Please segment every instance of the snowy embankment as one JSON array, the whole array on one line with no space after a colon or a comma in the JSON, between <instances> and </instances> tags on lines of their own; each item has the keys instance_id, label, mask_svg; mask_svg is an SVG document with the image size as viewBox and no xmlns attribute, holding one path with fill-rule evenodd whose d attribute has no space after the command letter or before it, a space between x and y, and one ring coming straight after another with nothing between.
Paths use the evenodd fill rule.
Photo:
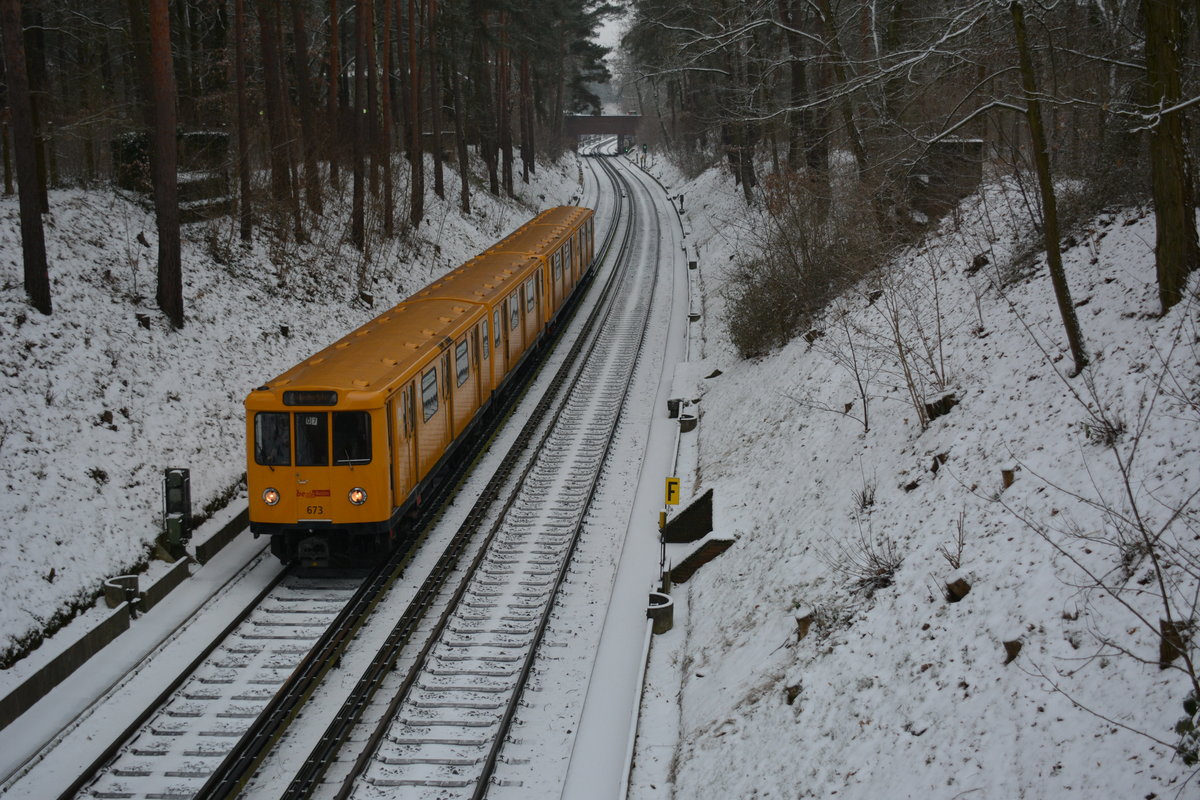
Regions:
<instances>
[{"instance_id":1,"label":"snowy embankment","mask_svg":"<svg viewBox=\"0 0 1200 800\"><path fill-rule=\"evenodd\" d=\"M1158 666L1162 587L1131 522L1136 513L1157 539L1174 616L1194 619L1200 532L1193 495L1200 487L1200 378L1197 300L1186 301L1160 319L1155 283L1153 215L1140 208L1100 214L1063 254L1092 364L1075 379L1044 261L1016 280L1004 275L1027 229L997 185L961 204L958 215L852 292L814 326L821 334L751 362L736 359L722 324L721 289L725 272L749 245L744 233L754 222L728 176L713 170L689 182L662 166L653 170L689 202L685 220L707 284L704 357L721 374L703 383L696 490L715 489L717 532L736 535L737 544L685 584L687 625L655 641L660 654L647 681L664 697L679 699L646 712L678 716L680 741L658 782L635 785L632 797L721 798L776 797L924 798L1151 797L1195 796L1200 788L1171 746L1191 686L1186 674ZM923 429L897 355L897 330L916 386L934 400L951 391L959 404ZM867 385L870 430L865 432L853 361ZM947 586L970 591L951 603Z\"/></svg>"},{"instance_id":2,"label":"snowy embankment","mask_svg":"<svg viewBox=\"0 0 1200 800\"><path fill-rule=\"evenodd\" d=\"M0 583L6 599L0 606L0 657L32 640L57 618L89 603L104 579L143 563L160 528L162 473L168 467L189 467L194 514L224 502L244 502L244 397L252 389L490 245L544 207L569 203L580 195L580 162L567 157L558 165L544 165L529 185L517 184L518 201L499 200L476 191L470 217L458 211L456 175L447 173L447 200L429 195L425 220L415 233L374 241L369 262L347 242L348 196L326 201L325 217L309 230L309 245L279 244L257 231L250 246L241 245L232 218L185 226L182 256L186 326L172 332L154 305L156 248L154 214L107 191L53 190L45 219L54 313L43 317L25 302L16 198L0 198L0 403ZM397 231L405 229L406 208L397 208Z\"/></svg>"}]
</instances>

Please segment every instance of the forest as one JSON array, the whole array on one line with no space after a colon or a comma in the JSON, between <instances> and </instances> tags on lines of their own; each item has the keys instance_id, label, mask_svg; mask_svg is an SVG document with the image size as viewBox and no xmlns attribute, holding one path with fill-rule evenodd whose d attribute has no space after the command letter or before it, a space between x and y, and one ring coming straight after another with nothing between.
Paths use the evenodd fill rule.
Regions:
<instances>
[{"instance_id":1,"label":"forest","mask_svg":"<svg viewBox=\"0 0 1200 800\"><path fill-rule=\"evenodd\" d=\"M221 214L235 214L240 239L248 241L257 227L274 239L304 242L313 219L325 214L327 196L349 192L345 237L368 258L374 243L422 224L427 184L441 198L452 192L466 213L474 191L512 194L516 174L527 182L539 159L561 153L564 114L599 112L599 102L588 86L606 80L605 51L591 36L612 7L596 0L498 2L471 0L111 0L82 4L68 0L3 0L0 5L3 46L2 125L4 194L19 193L25 289L32 307L47 315L53 307L41 216L49 210L48 188L103 185L152 199L157 227L157 304L174 328L185 325L180 259L180 222ZM473 187L467 168L458 170L459 186L446 186L445 162L467 163L469 150L483 159L487 178Z\"/></svg>"},{"instance_id":2,"label":"forest","mask_svg":"<svg viewBox=\"0 0 1200 800\"><path fill-rule=\"evenodd\" d=\"M1193 169L1198 142L1190 132L1196 109L1200 7L1175 0L1065 0L1058 2L907 0L759 0L711 3L636 0L617 75L626 104L653 119L645 132L695 174L718 158L726 161L749 202L766 202L770 212L761 260L747 264L731 300L731 334L743 355L762 354L804 330L805 321L838 291L854 283L898 242L911 241L922 223L946 213L984 177L1008 176L1020 185L1031 222L1040 234L1077 373L1089 360L1058 255L1061 241L1104 206L1152 202L1157 223L1156 266L1162 310L1182 299L1187 275L1198 262Z\"/></svg>"}]
</instances>

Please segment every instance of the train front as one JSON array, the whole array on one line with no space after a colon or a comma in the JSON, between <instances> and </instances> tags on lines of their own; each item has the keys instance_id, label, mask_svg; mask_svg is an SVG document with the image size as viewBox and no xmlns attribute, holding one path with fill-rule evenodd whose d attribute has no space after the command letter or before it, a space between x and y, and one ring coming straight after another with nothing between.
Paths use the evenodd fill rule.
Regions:
<instances>
[{"instance_id":1,"label":"train front","mask_svg":"<svg viewBox=\"0 0 1200 800\"><path fill-rule=\"evenodd\" d=\"M387 421L382 402L375 392L359 392L320 387L263 386L250 393L245 402L247 413L247 474L251 531L256 535L270 535L272 552L285 563L296 562L309 566L357 565L371 562L391 546L392 510L388 463Z\"/></svg>"}]
</instances>

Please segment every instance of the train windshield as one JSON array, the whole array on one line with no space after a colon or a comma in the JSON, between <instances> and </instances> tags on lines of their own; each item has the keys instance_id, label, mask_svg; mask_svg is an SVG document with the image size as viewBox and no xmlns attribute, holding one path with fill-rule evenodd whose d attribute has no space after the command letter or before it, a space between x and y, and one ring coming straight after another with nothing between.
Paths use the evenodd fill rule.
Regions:
<instances>
[{"instance_id":1,"label":"train windshield","mask_svg":"<svg viewBox=\"0 0 1200 800\"><path fill-rule=\"evenodd\" d=\"M260 412L255 415L255 460L257 464L268 466L289 466L291 462L290 451L289 414L280 412Z\"/></svg>"},{"instance_id":2,"label":"train windshield","mask_svg":"<svg viewBox=\"0 0 1200 800\"><path fill-rule=\"evenodd\" d=\"M326 412L300 412L295 415L296 466L327 466L329 462L328 417Z\"/></svg>"},{"instance_id":3,"label":"train windshield","mask_svg":"<svg viewBox=\"0 0 1200 800\"><path fill-rule=\"evenodd\" d=\"M370 418L368 412L355 411L351 412L333 412L333 448L335 465L346 465L365 464L371 462Z\"/></svg>"}]
</instances>

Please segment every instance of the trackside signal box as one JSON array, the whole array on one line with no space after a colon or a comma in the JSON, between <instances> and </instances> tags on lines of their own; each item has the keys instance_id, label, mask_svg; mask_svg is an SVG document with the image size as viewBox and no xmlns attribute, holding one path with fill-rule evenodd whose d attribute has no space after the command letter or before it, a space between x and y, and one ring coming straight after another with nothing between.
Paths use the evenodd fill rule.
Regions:
<instances>
[{"instance_id":1,"label":"trackside signal box","mask_svg":"<svg viewBox=\"0 0 1200 800\"><path fill-rule=\"evenodd\" d=\"M163 509L164 521L163 525L169 543L181 546L191 538L190 524L191 510L190 487L190 471L184 468L167 468L164 474L164 505Z\"/></svg>"}]
</instances>

